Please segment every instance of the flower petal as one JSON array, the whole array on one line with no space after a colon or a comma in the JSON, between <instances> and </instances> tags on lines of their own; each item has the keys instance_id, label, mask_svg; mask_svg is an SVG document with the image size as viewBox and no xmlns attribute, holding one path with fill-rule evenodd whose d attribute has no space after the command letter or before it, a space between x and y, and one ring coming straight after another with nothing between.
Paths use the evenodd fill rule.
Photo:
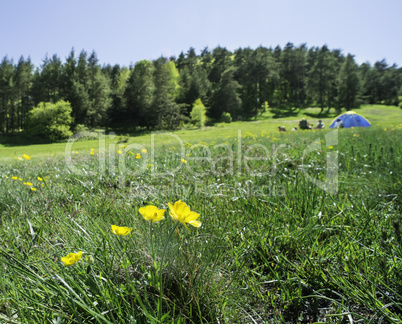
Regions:
<instances>
[{"instance_id":1,"label":"flower petal","mask_svg":"<svg viewBox=\"0 0 402 324\"><path fill-rule=\"evenodd\" d=\"M75 255L75 262L77 262L81 259L82 255L82 251L80 251L76 254Z\"/></svg>"},{"instance_id":2,"label":"flower petal","mask_svg":"<svg viewBox=\"0 0 402 324\"><path fill-rule=\"evenodd\" d=\"M192 220L188 222L189 224L195 227L199 227L201 226L201 222L194 220Z\"/></svg>"}]
</instances>

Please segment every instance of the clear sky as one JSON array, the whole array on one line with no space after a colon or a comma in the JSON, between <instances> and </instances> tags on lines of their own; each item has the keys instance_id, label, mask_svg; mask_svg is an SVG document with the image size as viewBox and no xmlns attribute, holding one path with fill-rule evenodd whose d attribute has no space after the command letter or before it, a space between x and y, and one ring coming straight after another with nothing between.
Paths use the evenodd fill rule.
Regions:
<instances>
[{"instance_id":1,"label":"clear sky","mask_svg":"<svg viewBox=\"0 0 402 324\"><path fill-rule=\"evenodd\" d=\"M47 0L0 0L0 59L7 56L17 62L22 54L26 59L29 55L35 66L39 66L46 55L51 56L55 53L64 61L73 47L77 54L83 49L89 53L95 50L101 64L118 64L127 66L143 59L155 59L161 56L178 56L182 50L185 54L193 46L198 54L205 47L212 49L219 45L233 51L241 46L255 48L261 45L266 47L285 46L289 41L297 46L305 42L308 47L326 45L331 49L341 49L344 54L352 53L359 64L368 61L372 64L385 58L388 63L402 66L402 29L401 24L402 0L248 0L244 1L214 0L191 1L185 0Z\"/></svg>"}]
</instances>

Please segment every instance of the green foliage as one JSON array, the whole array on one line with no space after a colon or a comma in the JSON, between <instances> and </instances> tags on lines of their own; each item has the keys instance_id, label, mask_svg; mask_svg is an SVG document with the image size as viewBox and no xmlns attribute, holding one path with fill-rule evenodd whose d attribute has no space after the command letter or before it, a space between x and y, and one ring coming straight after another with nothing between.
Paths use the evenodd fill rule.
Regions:
<instances>
[{"instance_id":1,"label":"green foliage","mask_svg":"<svg viewBox=\"0 0 402 324\"><path fill-rule=\"evenodd\" d=\"M338 87L339 99L338 99L340 107L345 107L348 111L356 106L357 97L359 89L359 79L357 73L357 66L352 55L349 54L346 59L341 68L340 72L338 76Z\"/></svg>"},{"instance_id":2,"label":"green foliage","mask_svg":"<svg viewBox=\"0 0 402 324\"><path fill-rule=\"evenodd\" d=\"M331 108L342 109L351 109L363 104L399 105L402 70L395 65L389 65L385 60L377 61L373 66L368 63L356 64L351 54L345 55L338 49L330 50L327 46L307 48L306 44L295 46L290 42L283 48L278 46L273 49L261 46L255 49L241 48L231 51L219 46L210 51L206 48L198 55L193 47L175 59L160 58L153 61L139 61L133 66L125 67L105 65L101 67L95 52L89 54L83 49L77 56L73 48L64 62L56 55L45 57L42 65L35 69L29 59L20 58L16 64L9 57L4 57L0 65L0 134L25 131L28 111L41 102L57 103L60 99L71 103L73 122L92 128L102 126L121 128L174 129L190 115L193 104L199 97L208 108L207 114L212 122L218 122L223 112L229 112L234 119L256 117L262 112L261 107L266 102L279 113L283 115L301 108L320 106L322 115L327 114Z\"/></svg>"},{"instance_id":3,"label":"green foliage","mask_svg":"<svg viewBox=\"0 0 402 324\"><path fill-rule=\"evenodd\" d=\"M175 98L179 95L180 89L180 83L179 85L180 79L180 75L178 69L177 69L175 64L174 61L170 61L167 63L167 67L169 71L169 74L171 82L173 89L173 93Z\"/></svg>"},{"instance_id":4,"label":"green foliage","mask_svg":"<svg viewBox=\"0 0 402 324\"><path fill-rule=\"evenodd\" d=\"M200 98L193 103L193 107L191 113L190 112L191 121L193 124L200 128L200 127L204 127L206 120L206 109Z\"/></svg>"},{"instance_id":5,"label":"green foliage","mask_svg":"<svg viewBox=\"0 0 402 324\"><path fill-rule=\"evenodd\" d=\"M223 112L220 119L220 122L226 123L230 123L232 122L232 118L230 113L228 112Z\"/></svg>"},{"instance_id":6,"label":"green foliage","mask_svg":"<svg viewBox=\"0 0 402 324\"><path fill-rule=\"evenodd\" d=\"M239 116L241 112L241 108L242 102L239 93L241 86L235 79L234 75L236 70L234 67L230 67L222 73L221 78L219 82L216 86L215 90L212 97L213 99L213 103L211 107L208 111L209 116L212 118L219 119L223 112L227 112L234 116Z\"/></svg>"},{"instance_id":7,"label":"green foliage","mask_svg":"<svg viewBox=\"0 0 402 324\"><path fill-rule=\"evenodd\" d=\"M71 104L62 100L55 103L43 102L29 112L27 123L27 130L31 137L38 140L51 141L57 141L69 138L72 134L70 127L73 120L71 116L72 111Z\"/></svg>"},{"instance_id":8,"label":"green foliage","mask_svg":"<svg viewBox=\"0 0 402 324\"><path fill-rule=\"evenodd\" d=\"M174 130L178 128L181 118L180 107L176 102L174 97L175 95L175 75L170 72L169 63L163 57L154 62L154 69L153 82L155 87L154 89L152 105L150 110L146 112L145 120L149 129L150 126L157 129Z\"/></svg>"},{"instance_id":9,"label":"green foliage","mask_svg":"<svg viewBox=\"0 0 402 324\"><path fill-rule=\"evenodd\" d=\"M130 76L127 82L127 86L124 93L124 111L122 115L123 122L120 121L120 124L127 124L134 126L139 126L153 127L156 115L153 115L153 120L149 120L149 116L155 113L152 104L154 100L155 88L154 78L155 68L151 61L143 60L138 62L137 62L134 68L131 72Z\"/></svg>"},{"instance_id":10,"label":"green foliage","mask_svg":"<svg viewBox=\"0 0 402 324\"><path fill-rule=\"evenodd\" d=\"M89 130L88 127L84 126L86 125L81 124L77 124L74 128L74 133L87 132Z\"/></svg>"},{"instance_id":11,"label":"green foliage","mask_svg":"<svg viewBox=\"0 0 402 324\"><path fill-rule=\"evenodd\" d=\"M265 101L261 106L259 110L258 111L259 115L260 115L268 111L269 107L269 105L268 101Z\"/></svg>"}]
</instances>

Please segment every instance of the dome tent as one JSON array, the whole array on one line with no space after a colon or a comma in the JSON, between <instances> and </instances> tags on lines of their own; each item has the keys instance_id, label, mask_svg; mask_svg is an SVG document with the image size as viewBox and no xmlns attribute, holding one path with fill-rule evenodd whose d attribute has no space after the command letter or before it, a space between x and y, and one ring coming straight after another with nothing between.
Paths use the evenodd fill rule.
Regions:
<instances>
[{"instance_id":1,"label":"dome tent","mask_svg":"<svg viewBox=\"0 0 402 324\"><path fill-rule=\"evenodd\" d=\"M337 120L339 119L343 122L344 128L359 127L371 127L371 124L362 116L352 111L348 111L348 112L342 114L336 117L333 121L329 127L330 128L334 128Z\"/></svg>"}]
</instances>

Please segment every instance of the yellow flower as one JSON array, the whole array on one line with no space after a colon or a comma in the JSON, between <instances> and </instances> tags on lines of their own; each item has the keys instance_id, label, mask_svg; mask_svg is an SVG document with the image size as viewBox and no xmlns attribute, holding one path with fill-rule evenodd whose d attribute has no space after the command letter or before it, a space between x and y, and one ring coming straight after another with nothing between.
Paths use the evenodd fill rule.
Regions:
<instances>
[{"instance_id":1,"label":"yellow flower","mask_svg":"<svg viewBox=\"0 0 402 324\"><path fill-rule=\"evenodd\" d=\"M333 149L333 146L328 146L328 149Z\"/></svg>"},{"instance_id":2,"label":"yellow flower","mask_svg":"<svg viewBox=\"0 0 402 324\"><path fill-rule=\"evenodd\" d=\"M81 259L82 255L82 251L77 252L79 253L71 253L66 256L61 258L61 260L64 264L66 266L70 266L77 262Z\"/></svg>"},{"instance_id":3,"label":"yellow flower","mask_svg":"<svg viewBox=\"0 0 402 324\"><path fill-rule=\"evenodd\" d=\"M132 228L126 227L121 227L113 225L111 225L111 230L113 234L118 235L126 236L127 235L132 231Z\"/></svg>"},{"instance_id":4,"label":"yellow flower","mask_svg":"<svg viewBox=\"0 0 402 324\"><path fill-rule=\"evenodd\" d=\"M201 226L201 222L200 222L195 219L198 219L200 215L198 213L192 212L185 202L182 202L180 199L178 202L177 200L173 206L170 202L168 203L170 211L170 215L175 221L179 221L187 228L188 228L186 224L187 223L195 227L199 227Z\"/></svg>"},{"instance_id":5,"label":"yellow flower","mask_svg":"<svg viewBox=\"0 0 402 324\"><path fill-rule=\"evenodd\" d=\"M38 181L43 181L43 179L42 178L38 176L38 178L37 176Z\"/></svg>"},{"instance_id":6,"label":"yellow flower","mask_svg":"<svg viewBox=\"0 0 402 324\"><path fill-rule=\"evenodd\" d=\"M18 178L19 181L23 181L23 179L22 178Z\"/></svg>"},{"instance_id":7,"label":"yellow flower","mask_svg":"<svg viewBox=\"0 0 402 324\"><path fill-rule=\"evenodd\" d=\"M142 153L147 153L147 150L146 149L142 149Z\"/></svg>"},{"instance_id":8,"label":"yellow flower","mask_svg":"<svg viewBox=\"0 0 402 324\"><path fill-rule=\"evenodd\" d=\"M37 189L32 187L30 188L32 191L36 191Z\"/></svg>"},{"instance_id":9,"label":"yellow flower","mask_svg":"<svg viewBox=\"0 0 402 324\"><path fill-rule=\"evenodd\" d=\"M182 158L181 161L183 163L187 163L187 160L186 160Z\"/></svg>"},{"instance_id":10,"label":"yellow flower","mask_svg":"<svg viewBox=\"0 0 402 324\"><path fill-rule=\"evenodd\" d=\"M22 157L27 160L30 160L31 158L29 155L25 154L23 154Z\"/></svg>"},{"instance_id":11,"label":"yellow flower","mask_svg":"<svg viewBox=\"0 0 402 324\"><path fill-rule=\"evenodd\" d=\"M23 183L28 186L32 186L33 184L29 182L25 182L27 183Z\"/></svg>"},{"instance_id":12,"label":"yellow flower","mask_svg":"<svg viewBox=\"0 0 402 324\"><path fill-rule=\"evenodd\" d=\"M22 161L24 160L20 157L18 157L18 160Z\"/></svg>"},{"instance_id":13,"label":"yellow flower","mask_svg":"<svg viewBox=\"0 0 402 324\"><path fill-rule=\"evenodd\" d=\"M95 153L96 152L91 150L90 153L90 155L94 155Z\"/></svg>"},{"instance_id":14,"label":"yellow flower","mask_svg":"<svg viewBox=\"0 0 402 324\"><path fill-rule=\"evenodd\" d=\"M149 206L139 208L139 211L140 213L146 221L148 221L152 220L153 223L158 222L163 219L164 219L164 215L165 211L164 209L159 209L155 206L151 205L147 205Z\"/></svg>"},{"instance_id":15,"label":"yellow flower","mask_svg":"<svg viewBox=\"0 0 402 324\"><path fill-rule=\"evenodd\" d=\"M14 180L17 180L19 178L16 176L12 176L13 181Z\"/></svg>"},{"instance_id":16,"label":"yellow flower","mask_svg":"<svg viewBox=\"0 0 402 324\"><path fill-rule=\"evenodd\" d=\"M119 154L120 154L124 153L120 150L117 150L118 155Z\"/></svg>"},{"instance_id":17,"label":"yellow flower","mask_svg":"<svg viewBox=\"0 0 402 324\"><path fill-rule=\"evenodd\" d=\"M141 159L141 156L138 152L136 155L136 159Z\"/></svg>"}]
</instances>

